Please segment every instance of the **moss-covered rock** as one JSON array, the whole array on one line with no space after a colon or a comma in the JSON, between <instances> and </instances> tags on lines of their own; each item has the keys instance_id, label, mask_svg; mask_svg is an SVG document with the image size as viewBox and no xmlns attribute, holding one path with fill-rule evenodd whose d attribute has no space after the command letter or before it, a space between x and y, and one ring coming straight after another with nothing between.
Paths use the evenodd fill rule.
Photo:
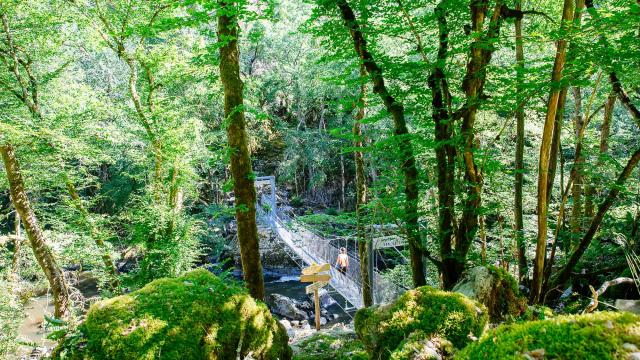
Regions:
<instances>
[{"instance_id":1,"label":"moss-covered rock","mask_svg":"<svg viewBox=\"0 0 640 360\"><path fill-rule=\"evenodd\" d=\"M462 276L460 280L454 287L452 291L461 293L470 298L478 301L487 307L491 322L499 322L509 318L515 318L521 315L526 309L526 299L520 295L516 279L504 269L493 266L479 266L467 270Z\"/></svg>"},{"instance_id":2,"label":"moss-covered rock","mask_svg":"<svg viewBox=\"0 0 640 360\"><path fill-rule=\"evenodd\" d=\"M591 359L595 360L620 359L626 359L630 348L640 347L640 316L628 313L614 313L603 312L588 315L570 316L562 316L547 320L535 321L501 326L489 332L478 342L470 345L456 355L456 359L472 360L479 359L515 359L538 358L542 356L546 359Z\"/></svg>"},{"instance_id":3,"label":"moss-covered rock","mask_svg":"<svg viewBox=\"0 0 640 360\"><path fill-rule=\"evenodd\" d=\"M217 360L243 358L250 352L254 359L268 360L273 359L287 360L291 358L291 350L288 345L288 337L283 327L273 318L265 305L253 300L243 288L233 282L223 280L203 269L198 269L178 278L166 278L153 281L141 289L132 293L96 303L90 309L84 322L63 346L63 353L70 359L202 359Z\"/></svg>"},{"instance_id":4,"label":"moss-covered rock","mask_svg":"<svg viewBox=\"0 0 640 360\"><path fill-rule=\"evenodd\" d=\"M448 340L455 348L462 348L472 339L481 335L488 321L486 311L482 305L458 293L442 291L426 286L408 291L392 304L362 309L357 312L355 318L355 326L357 335L363 342L373 359L389 359L392 352L401 346L414 332L418 332L413 336L429 339L437 337Z\"/></svg>"},{"instance_id":5,"label":"moss-covered rock","mask_svg":"<svg viewBox=\"0 0 640 360\"><path fill-rule=\"evenodd\" d=\"M331 330L315 334L296 343L292 344L294 360L368 360L370 359L361 341L356 338L356 334L352 331Z\"/></svg>"},{"instance_id":6,"label":"moss-covered rock","mask_svg":"<svg viewBox=\"0 0 640 360\"><path fill-rule=\"evenodd\" d=\"M448 358L453 354L454 350L453 346L448 340L438 337L429 337L421 331L414 331L407 339L402 342L398 348L391 353L390 360L440 360Z\"/></svg>"}]
</instances>

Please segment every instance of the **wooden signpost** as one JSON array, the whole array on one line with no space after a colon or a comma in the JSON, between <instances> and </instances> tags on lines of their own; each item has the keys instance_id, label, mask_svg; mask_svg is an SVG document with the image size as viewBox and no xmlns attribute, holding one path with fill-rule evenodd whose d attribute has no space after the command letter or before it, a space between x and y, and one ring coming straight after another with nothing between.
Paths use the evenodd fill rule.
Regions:
<instances>
[{"instance_id":1,"label":"wooden signpost","mask_svg":"<svg viewBox=\"0 0 640 360\"><path fill-rule=\"evenodd\" d=\"M330 263L318 265L314 264L311 266L303 269L300 279L301 282L310 282L313 284L306 286L306 294L314 293L315 313L315 320L316 330L320 330L320 312L319 289L327 285L331 278L331 274L323 273L330 270Z\"/></svg>"}]
</instances>

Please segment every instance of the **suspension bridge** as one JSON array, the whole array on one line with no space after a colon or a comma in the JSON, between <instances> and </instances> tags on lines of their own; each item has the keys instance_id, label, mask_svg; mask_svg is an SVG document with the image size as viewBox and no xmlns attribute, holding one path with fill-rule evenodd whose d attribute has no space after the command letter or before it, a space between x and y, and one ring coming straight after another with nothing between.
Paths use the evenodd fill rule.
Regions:
<instances>
[{"instance_id":1,"label":"suspension bridge","mask_svg":"<svg viewBox=\"0 0 640 360\"><path fill-rule=\"evenodd\" d=\"M360 278L360 261L356 249L348 249L349 267L345 273L340 272L334 265L340 251L340 238L326 238L320 235L277 206L275 176L256 177L255 183L258 190L258 202L256 207L258 221L269 227L292 254L306 265L328 263L332 265L330 270L331 278L329 285L348 302L346 311L359 309L363 307L362 294L362 284ZM379 249L390 248L397 249L406 245L406 240L398 235L376 236L368 243L370 256L368 266L370 274L372 274L372 291L375 304L383 303L393 299L406 290L381 276L376 265L375 254ZM268 187L268 191L263 190ZM353 242L357 247L357 242Z\"/></svg>"}]
</instances>

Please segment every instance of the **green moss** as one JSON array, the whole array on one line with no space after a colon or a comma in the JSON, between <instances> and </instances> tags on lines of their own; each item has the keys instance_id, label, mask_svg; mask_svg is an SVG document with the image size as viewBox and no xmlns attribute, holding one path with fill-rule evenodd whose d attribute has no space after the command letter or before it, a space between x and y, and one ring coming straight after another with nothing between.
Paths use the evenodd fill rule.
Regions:
<instances>
[{"instance_id":1,"label":"green moss","mask_svg":"<svg viewBox=\"0 0 640 360\"><path fill-rule=\"evenodd\" d=\"M342 332L338 333L322 333L311 336L292 346L294 353L293 360L368 360L370 359L361 341L357 339L354 333Z\"/></svg>"},{"instance_id":2,"label":"green moss","mask_svg":"<svg viewBox=\"0 0 640 360\"><path fill-rule=\"evenodd\" d=\"M390 359L393 360L419 359L423 360L438 359L447 358L454 350L452 344L447 340L436 337L430 337L421 331L415 331L394 350L391 354Z\"/></svg>"},{"instance_id":3,"label":"green moss","mask_svg":"<svg viewBox=\"0 0 640 360\"><path fill-rule=\"evenodd\" d=\"M198 269L178 278L166 278L153 281L138 291L94 304L90 309L84 322L78 329L80 340L79 345L66 350L67 357L74 359L208 359L212 360L235 359L238 345L242 338L242 354L253 353L254 358L265 360L270 359L289 359L291 354L286 333L280 324L273 318L265 305L254 301L243 288L229 281L224 281L203 269Z\"/></svg>"},{"instance_id":4,"label":"green moss","mask_svg":"<svg viewBox=\"0 0 640 360\"><path fill-rule=\"evenodd\" d=\"M399 347L413 332L418 331L428 337L440 337L449 341L457 348L462 348L473 338L481 335L487 323L488 318L483 306L459 293L441 291L425 286L406 292L394 303L380 307L375 307L363 309L357 312L355 318L356 332L374 359L388 359L392 351Z\"/></svg>"},{"instance_id":5,"label":"green moss","mask_svg":"<svg viewBox=\"0 0 640 360\"><path fill-rule=\"evenodd\" d=\"M498 322L506 320L511 320L516 318L526 311L527 307L527 302L525 298L521 296L518 284L515 278L508 272L501 268L493 266L487 266L489 271L496 279L492 288L491 301L484 305L487 306L492 322Z\"/></svg>"},{"instance_id":6,"label":"green moss","mask_svg":"<svg viewBox=\"0 0 640 360\"><path fill-rule=\"evenodd\" d=\"M577 316L561 316L553 319L529 322L511 325L503 325L488 333L478 342L469 346L456 355L456 359L472 360L477 359L524 359L529 352L544 349L544 359L591 359L595 360L620 359L626 358L626 353L622 346L625 342L640 346L640 317L629 313L611 313L603 312L593 314Z\"/></svg>"}]
</instances>

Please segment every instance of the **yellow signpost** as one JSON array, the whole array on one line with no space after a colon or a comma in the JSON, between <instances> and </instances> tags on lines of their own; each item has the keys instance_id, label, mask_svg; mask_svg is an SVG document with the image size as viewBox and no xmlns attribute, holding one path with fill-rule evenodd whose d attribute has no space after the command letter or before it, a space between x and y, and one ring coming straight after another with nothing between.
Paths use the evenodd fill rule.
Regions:
<instances>
[{"instance_id":1,"label":"yellow signpost","mask_svg":"<svg viewBox=\"0 0 640 360\"><path fill-rule=\"evenodd\" d=\"M306 294L314 293L315 313L315 320L316 330L320 330L320 312L319 289L327 285L331 278L331 274L322 274L322 273L330 270L330 264L324 264L318 265L314 264L311 266L303 269L300 279L301 282L311 282L312 284L306 287Z\"/></svg>"}]
</instances>

